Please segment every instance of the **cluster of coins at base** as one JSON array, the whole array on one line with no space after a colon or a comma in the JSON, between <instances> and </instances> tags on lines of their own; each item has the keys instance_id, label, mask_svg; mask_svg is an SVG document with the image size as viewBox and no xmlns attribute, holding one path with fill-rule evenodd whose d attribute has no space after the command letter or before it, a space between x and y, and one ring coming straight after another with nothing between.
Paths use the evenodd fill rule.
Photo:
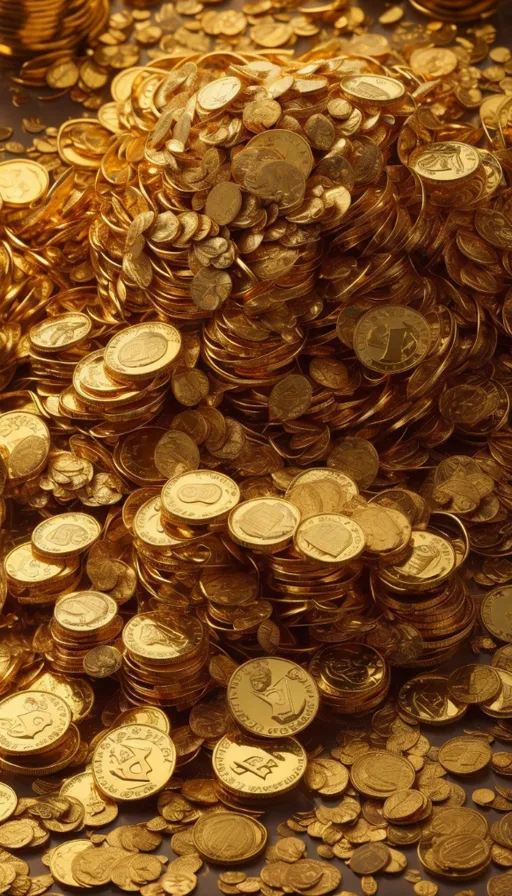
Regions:
<instances>
[{"instance_id":1,"label":"cluster of coins at base","mask_svg":"<svg viewBox=\"0 0 512 896\"><path fill-rule=\"evenodd\" d=\"M470 22L480 18L484 19L490 17L497 12L501 4L501 0L409 0L414 9L441 21L453 23Z\"/></svg>"},{"instance_id":2,"label":"cluster of coins at base","mask_svg":"<svg viewBox=\"0 0 512 896\"><path fill-rule=\"evenodd\" d=\"M76 0L72 4L62 0L2 0L0 7L0 57L10 61L20 61L33 56L42 56L55 53L62 58L61 65L65 66L66 54L68 59L73 55L73 51L85 38L92 38L101 32L107 19L109 8L108 0Z\"/></svg>"}]
</instances>

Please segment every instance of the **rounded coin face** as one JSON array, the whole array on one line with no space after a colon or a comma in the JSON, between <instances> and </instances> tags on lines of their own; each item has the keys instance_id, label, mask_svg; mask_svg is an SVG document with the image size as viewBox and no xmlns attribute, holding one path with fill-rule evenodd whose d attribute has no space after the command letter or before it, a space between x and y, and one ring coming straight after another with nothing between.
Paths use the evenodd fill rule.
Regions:
<instances>
[{"instance_id":1,"label":"rounded coin face","mask_svg":"<svg viewBox=\"0 0 512 896\"><path fill-rule=\"evenodd\" d=\"M92 769L96 785L103 794L117 801L132 801L145 798L161 790L172 776L176 761L176 749L170 737L157 729L143 725L125 725L113 730L104 737L97 746L92 759Z\"/></svg>"},{"instance_id":2,"label":"rounded coin face","mask_svg":"<svg viewBox=\"0 0 512 896\"><path fill-rule=\"evenodd\" d=\"M208 816L204 816L197 821L193 830L193 841L198 851L207 861L227 865L249 862L262 852L267 842L267 831L263 824L250 817L232 812L222 812Z\"/></svg>"}]
</instances>

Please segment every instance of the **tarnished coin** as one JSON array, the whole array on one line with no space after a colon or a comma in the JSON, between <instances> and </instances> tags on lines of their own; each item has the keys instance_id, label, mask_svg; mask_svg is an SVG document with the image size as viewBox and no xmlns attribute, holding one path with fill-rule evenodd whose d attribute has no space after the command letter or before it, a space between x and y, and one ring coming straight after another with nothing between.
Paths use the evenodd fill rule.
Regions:
<instances>
[{"instance_id":1,"label":"tarnished coin","mask_svg":"<svg viewBox=\"0 0 512 896\"><path fill-rule=\"evenodd\" d=\"M314 720L319 704L318 690L314 680L305 670L295 663L278 657L261 658L250 660L237 668L230 679L227 692L228 704L235 720L240 726L256 736L271 738L278 738L296 734L305 728Z\"/></svg>"},{"instance_id":2,"label":"tarnished coin","mask_svg":"<svg viewBox=\"0 0 512 896\"><path fill-rule=\"evenodd\" d=\"M396 374L410 369L420 363L428 353L431 342L430 328L422 314L406 306L381 305L365 313L357 323L354 333L354 349L359 359L366 367L383 373Z\"/></svg>"},{"instance_id":3,"label":"tarnished coin","mask_svg":"<svg viewBox=\"0 0 512 896\"><path fill-rule=\"evenodd\" d=\"M100 645L89 650L83 660L83 666L84 672L93 678L101 679L109 677L115 674L122 667L122 655L116 647L109 645Z\"/></svg>"},{"instance_id":4,"label":"tarnished coin","mask_svg":"<svg viewBox=\"0 0 512 896\"><path fill-rule=\"evenodd\" d=\"M92 769L95 783L99 790L108 797L121 802L143 799L163 789L173 773L176 761L176 749L171 739L167 734L146 725L125 725L111 731L98 744L92 758Z\"/></svg>"},{"instance_id":5,"label":"tarnished coin","mask_svg":"<svg viewBox=\"0 0 512 896\"><path fill-rule=\"evenodd\" d=\"M205 815L195 823L193 831L193 842L200 855L210 862L226 865L233 865L250 862L263 851L267 842L267 831L264 825L251 817L233 812L221 812L211 815Z\"/></svg>"}]
</instances>

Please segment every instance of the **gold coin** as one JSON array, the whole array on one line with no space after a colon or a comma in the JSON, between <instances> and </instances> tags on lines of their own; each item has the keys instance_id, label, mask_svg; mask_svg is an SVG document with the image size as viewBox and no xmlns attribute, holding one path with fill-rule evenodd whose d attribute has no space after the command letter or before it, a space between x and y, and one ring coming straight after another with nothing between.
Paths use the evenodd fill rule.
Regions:
<instances>
[{"instance_id":1,"label":"gold coin","mask_svg":"<svg viewBox=\"0 0 512 896\"><path fill-rule=\"evenodd\" d=\"M227 691L228 704L235 721L248 732L258 737L277 738L293 735L303 730L313 721L318 710L319 700L318 690L313 678L297 664L282 658L273 657L250 660L238 667L231 677Z\"/></svg>"},{"instance_id":2,"label":"gold coin","mask_svg":"<svg viewBox=\"0 0 512 896\"><path fill-rule=\"evenodd\" d=\"M434 183L456 183L472 176L481 164L481 159L477 150L468 144L452 141L451 142L431 143L413 151L409 159L409 166L421 177Z\"/></svg>"},{"instance_id":3,"label":"gold coin","mask_svg":"<svg viewBox=\"0 0 512 896\"><path fill-rule=\"evenodd\" d=\"M438 760L445 769L453 774L464 775L476 774L488 765L492 757L492 751L487 741L482 737L461 736L450 739L443 744L438 753Z\"/></svg>"},{"instance_id":4,"label":"gold coin","mask_svg":"<svg viewBox=\"0 0 512 896\"><path fill-rule=\"evenodd\" d=\"M357 323L354 332L354 351L363 365L375 371L391 374L401 373L418 365L429 352L431 341L430 329L426 320L420 313L406 306L381 305L366 312Z\"/></svg>"},{"instance_id":5,"label":"gold coin","mask_svg":"<svg viewBox=\"0 0 512 896\"><path fill-rule=\"evenodd\" d=\"M356 848L350 860L349 865L350 869L355 873L361 875L371 875L385 868L389 863L391 856L389 849L383 843L366 843Z\"/></svg>"},{"instance_id":6,"label":"gold coin","mask_svg":"<svg viewBox=\"0 0 512 896\"><path fill-rule=\"evenodd\" d=\"M255 498L242 502L229 513L228 524L229 532L234 541L245 547L264 552L278 551L285 547L292 539L300 520L300 515L298 509L286 499L268 497L270 498Z\"/></svg>"},{"instance_id":7,"label":"gold coin","mask_svg":"<svg viewBox=\"0 0 512 896\"><path fill-rule=\"evenodd\" d=\"M87 839L82 839L78 840L72 840L61 843L50 852L50 869L51 873L56 880L65 886L70 886L79 887L78 881L74 877L72 873L72 863L74 858L83 851L91 848L91 842Z\"/></svg>"},{"instance_id":8,"label":"gold coin","mask_svg":"<svg viewBox=\"0 0 512 896\"><path fill-rule=\"evenodd\" d=\"M496 588L487 593L484 598L481 605L481 616L483 624L490 634L496 637L500 640L512 643L512 622L509 617L510 607L510 602L512 598L512 586L504 585L504 586Z\"/></svg>"},{"instance_id":9,"label":"gold coin","mask_svg":"<svg viewBox=\"0 0 512 896\"><path fill-rule=\"evenodd\" d=\"M509 896L512 885L512 872L507 872L507 873L494 876L488 879L487 890L488 896Z\"/></svg>"},{"instance_id":10,"label":"gold coin","mask_svg":"<svg viewBox=\"0 0 512 896\"><path fill-rule=\"evenodd\" d=\"M92 320L86 315L79 312L68 312L43 321L31 328L29 334L30 344L40 351L48 353L57 353L71 348L86 338L92 329Z\"/></svg>"},{"instance_id":11,"label":"gold coin","mask_svg":"<svg viewBox=\"0 0 512 896\"><path fill-rule=\"evenodd\" d=\"M264 825L251 817L232 812L221 812L211 815L205 815L196 822L193 829L193 843L200 855L210 862L225 865L234 865L251 861L263 851L267 842L267 831Z\"/></svg>"},{"instance_id":12,"label":"gold coin","mask_svg":"<svg viewBox=\"0 0 512 896\"><path fill-rule=\"evenodd\" d=\"M417 721L437 725L444 725L462 718L467 710L467 704L460 703L452 698L448 690L448 677L440 674L429 673L417 676L409 680L399 691L398 702L399 709L407 716Z\"/></svg>"},{"instance_id":13,"label":"gold coin","mask_svg":"<svg viewBox=\"0 0 512 896\"><path fill-rule=\"evenodd\" d=\"M65 570L65 562L54 558L50 560L35 555L30 542L19 545L10 552L5 559L5 571L11 580L23 586L34 586L55 580Z\"/></svg>"},{"instance_id":14,"label":"gold coin","mask_svg":"<svg viewBox=\"0 0 512 896\"><path fill-rule=\"evenodd\" d=\"M28 755L41 753L57 745L67 733L71 722L71 711L64 701L56 695L40 691L28 691L14 694L3 699L0 703L0 752L10 755Z\"/></svg>"},{"instance_id":15,"label":"gold coin","mask_svg":"<svg viewBox=\"0 0 512 896\"><path fill-rule=\"evenodd\" d=\"M426 798L420 791L407 789L406 790L398 791L387 799L383 807L383 816L390 822L397 824L404 822L421 811L425 806L427 802Z\"/></svg>"},{"instance_id":16,"label":"gold coin","mask_svg":"<svg viewBox=\"0 0 512 896\"><path fill-rule=\"evenodd\" d=\"M223 78L218 78L201 89L198 94L198 104L204 111L213 112L226 107L237 97L241 90L242 86L241 81L236 77L225 77Z\"/></svg>"},{"instance_id":17,"label":"gold coin","mask_svg":"<svg viewBox=\"0 0 512 896\"><path fill-rule=\"evenodd\" d=\"M87 827L100 827L111 823L118 816L118 809L116 803L103 796L96 787L91 770L86 770L64 781L60 789L59 794L64 797L72 797L80 802L85 810L83 824Z\"/></svg>"},{"instance_id":18,"label":"gold coin","mask_svg":"<svg viewBox=\"0 0 512 896\"><path fill-rule=\"evenodd\" d=\"M72 722L78 723L89 715L94 705L95 695L91 685L86 681L80 678L63 675L49 670L45 670L27 685L26 691L40 691L57 696L63 700L71 711Z\"/></svg>"},{"instance_id":19,"label":"gold coin","mask_svg":"<svg viewBox=\"0 0 512 896\"><path fill-rule=\"evenodd\" d=\"M204 629L200 620L193 617L167 611L156 611L147 613L141 613L131 618L125 626L122 633L123 643L127 650L137 656L156 664L164 664L193 653L198 650L204 639Z\"/></svg>"},{"instance_id":20,"label":"gold coin","mask_svg":"<svg viewBox=\"0 0 512 896\"><path fill-rule=\"evenodd\" d=\"M178 330L169 324L158 322L148 322L135 325L122 330L111 339L105 349L104 361L107 372L115 379L130 383L150 379L169 369L181 349L181 336Z\"/></svg>"},{"instance_id":21,"label":"gold coin","mask_svg":"<svg viewBox=\"0 0 512 896\"><path fill-rule=\"evenodd\" d=\"M237 217L242 205L242 194L239 186L232 182L223 182L214 186L208 195L206 202L205 211L208 216L214 221L221 226L231 223Z\"/></svg>"},{"instance_id":22,"label":"gold coin","mask_svg":"<svg viewBox=\"0 0 512 896\"><path fill-rule=\"evenodd\" d=\"M386 799L397 791L410 789L414 782L416 774L412 765L405 757L382 751L372 751L357 758L351 768L351 782L357 790L367 796L382 799Z\"/></svg>"},{"instance_id":23,"label":"gold coin","mask_svg":"<svg viewBox=\"0 0 512 896\"><path fill-rule=\"evenodd\" d=\"M46 195L49 185L49 176L47 170L37 162L29 159L17 159L0 162L0 196L6 206L23 207L36 202Z\"/></svg>"},{"instance_id":24,"label":"gold coin","mask_svg":"<svg viewBox=\"0 0 512 896\"><path fill-rule=\"evenodd\" d=\"M452 697L459 702L468 704L483 703L494 699L499 693L502 686L500 676L492 666L471 664L462 666L452 672L448 678L448 689Z\"/></svg>"},{"instance_id":25,"label":"gold coin","mask_svg":"<svg viewBox=\"0 0 512 896\"><path fill-rule=\"evenodd\" d=\"M101 793L114 800L123 802L143 799L163 789L171 777L176 763L176 749L170 737L157 729L144 725L124 725L105 735L96 747L92 759L92 771L95 783Z\"/></svg>"},{"instance_id":26,"label":"gold coin","mask_svg":"<svg viewBox=\"0 0 512 896\"><path fill-rule=\"evenodd\" d=\"M4 822L13 815L18 803L18 798L15 791L8 785L3 782L0 782L0 822Z\"/></svg>"},{"instance_id":27,"label":"gold coin","mask_svg":"<svg viewBox=\"0 0 512 896\"><path fill-rule=\"evenodd\" d=\"M469 872L474 869L479 869L487 862L490 857L491 848L488 841L475 835L464 833L443 836L435 840L433 848L435 860L441 867L451 871Z\"/></svg>"},{"instance_id":28,"label":"gold coin","mask_svg":"<svg viewBox=\"0 0 512 896\"><path fill-rule=\"evenodd\" d=\"M122 666L122 655L116 647L109 645L100 645L89 650L83 660L83 671L91 677L96 679L107 678L114 675Z\"/></svg>"},{"instance_id":29,"label":"gold coin","mask_svg":"<svg viewBox=\"0 0 512 896\"><path fill-rule=\"evenodd\" d=\"M44 557L62 559L75 556L89 549L101 534L101 525L90 515L79 512L69 512L50 517L37 525L32 532L32 545L35 551Z\"/></svg>"},{"instance_id":30,"label":"gold coin","mask_svg":"<svg viewBox=\"0 0 512 896\"><path fill-rule=\"evenodd\" d=\"M404 561L381 568L381 574L384 580L403 586L412 585L419 588L424 587L429 588L438 585L450 575L454 568L456 560L453 546L447 539L432 532L413 530L410 541L410 554Z\"/></svg>"},{"instance_id":31,"label":"gold coin","mask_svg":"<svg viewBox=\"0 0 512 896\"><path fill-rule=\"evenodd\" d=\"M362 528L352 519L342 514L320 514L309 517L300 524L295 534L294 545L297 551L302 555L308 558L324 564L338 564L348 562L360 556L365 546L365 537Z\"/></svg>"},{"instance_id":32,"label":"gold coin","mask_svg":"<svg viewBox=\"0 0 512 896\"><path fill-rule=\"evenodd\" d=\"M257 800L266 797L271 798L290 791L297 785L305 773L307 764L307 756L301 744L293 738L284 738L263 744L242 734L226 735L219 740L215 748L212 759L214 773L224 787L236 795Z\"/></svg>"},{"instance_id":33,"label":"gold coin","mask_svg":"<svg viewBox=\"0 0 512 896\"><path fill-rule=\"evenodd\" d=\"M238 504L240 497L240 492L237 484L229 477L216 471L204 470L196 470L173 478L164 485L161 496L162 510L165 515L179 522L187 522L192 525L203 525L225 516Z\"/></svg>"},{"instance_id":34,"label":"gold coin","mask_svg":"<svg viewBox=\"0 0 512 896\"><path fill-rule=\"evenodd\" d=\"M388 105L399 101L405 95L405 89L402 83L397 79L382 75L370 74L372 75L352 75L342 78L341 89L352 100L364 102L373 105Z\"/></svg>"},{"instance_id":35,"label":"gold coin","mask_svg":"<svg viewBox=\"0 0 512 896\"><path fill-rule=\"evenodd\" d=\"M298 169L307 179L314 165L314 157L309 144L302 135L290 130L273 128L262 132L251 138L247 144L246 149L261 149L266 148L276 150L283 159Z\"/></svg>"},{"instance_id":36,"label":"gold coin","mask_svg":"<svg viewBox=\"0 0 512 896\"><path fill-rule=\"evenodd\" d=\"M92 632L109 624L117 614L118 606L116 602L106 594L95 591L78 591L64 596L57 601L54 608L54 618L64 630L71 632Z\"/></svg>"},{"instance_id":37,"label":"gold coin","mask_svg":"<svg viewBox=\"0 0 512 896\"><path fill-rule=\"evenodd\" d=\"M46 463L50 446L50 435L46 423L35 414L22 411L14 411L0 415L0 447L6 457L8 475L10 479L15 480L30 478L40 472Z\"/></svg>"}]
</instances>

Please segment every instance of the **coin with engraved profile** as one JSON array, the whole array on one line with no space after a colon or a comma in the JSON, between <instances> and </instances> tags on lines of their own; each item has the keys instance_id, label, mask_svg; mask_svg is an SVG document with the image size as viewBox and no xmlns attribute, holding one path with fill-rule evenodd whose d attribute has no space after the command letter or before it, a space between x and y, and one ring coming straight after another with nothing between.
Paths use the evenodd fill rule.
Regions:
<instances>
[{"instance_id":1,"label":"coin with engraved profile","mask_svg":"<svg viewBox=\"0 0 512 896\"><path fill-rule=\"evenodd\" d=\"M29 691L12 694L0 701L0 752L7 755L28 755L41 753L57 746L66 735L71 723L71 712L65 701L56 695L41 691Z\"/></svg>"},{"instance_id":2,"label":"coin with engraved profile","mask_svg":"<svg viewBox=\"0 0 512 896\"><path fill-rule=\"evenodd\" d=\"M357 322L354 333L354 349L358 358L366 367L383 373L394 374L404 372L418 365L429 352L431 341L430 327L422 314L407 306L381 305L366 312Z\"/></svg>"},{"instance_id":3,"label":"coin with engraved profile","mask_svg":"<svg viewBox=\"0 0 512 896\"><path fill-rule=\"evenodd\" d=\"M233 812L219 812L211 815L203 815L195 824L193 830L193 842L199 854L209 862L225 865L234 865L249 862L258 856L266 846L267 840L267 830L262 823L248 816Z\"/></svg>"},{"instance_id":4,"label":"coin with engraved profile","mask_svg":"<svg viewBox=\"0 0 512 896\"><path fill-rule=\"evenodd\" d=\"M235 721L248 732L260 737L275 738L288 736L296 734L308 726L314 719L318 709L319 699L317 686L311 675L295 663L279 657L262 657L247 662L238 667L231 677L227 691L228 704Z\"/></svg>"},{"instance_id":5,"label":"coin with engraved profile","mask_svg":"<svg viewBox=\"0 0 512 896\"><path fill-rule=\"evenodd\" d=\"M122 726L106 734L97 745L92 758L92 771L95 783L101 793L116 801L123 802L143 799L163 789L171 777L176 763L176 749L169 735L150 726L139 724Z\"/></svg>"},{"instance_id":6,"label":"coin with engraved profile","mask_svg":"<svg viewBox=\"0 0 512 896\"><path fill-rule=\"evenodd\" d=\"M171 479L163 486L161 498L163 516L179 522L187 522L192 525L203 525L225 516L237 505L240 499L240 493L238 485L227 475L213 470L196 470L182 474Z\"/></svg>"},{"instance_id":7,"label":"coin with engraved profile","mask_svg":"<svg viewBox=\"0 0 512 896\"><path fill-rule=\"evenodd\" d=\"M255 799L272 798L292 790L299 782L305 773L307 764L307 755L301 744L294 738L289 737L266 742L255 740L243 734L224 735L218 742L213 753L212 762L215 775L226 790L238 796Z\"/></svg>"},{"instance_id":8,"label":"coin with engraved profile","mask_svg":"<svg viewBox=\"0 0 512 896\"><path fill-rule=\"evenodd\" d=\"M320 514L309 517L300 524L295 534L294 545L297 551L303 556L321 563L338 565L355 559L361 555L365 547L365 537L361 526L351 518L338 513Z\"/></svg>"},{"instance_id":9,"label":"coin with engraved profile","mask_svg":"<svg viewBox=\"0 0 512 896\"><path fill-rule=\"evenodd\" d=\"M181 346L181 335L174 326L161 322L146 322L123 329L110 340L105 349L104 361L107 372L117 380L129 382L150 379L169 368L179 353Z\"/></svg>"},{"instance_id":10,"label":"coin with engraved profile","mask_svg":"<svg viewBox=\"0 0 512 896\"><path fill-rule=\"evenodd\" d=\"M297 508L286 499L270 497L250 499L239 504L231 512L228 519L228 526L230 534L234 541L243 546L258 551L278 551L285 547L292 539L300 520L300 514Z\"/></svg>"},{"instance_id":11,"label":"coin with engraved profile","mask_svg":"<svg viewBox=\"0 0 512 896\"><path fill-rule=\"evenodd\" d=\"M68 512L50 517L36 526L32 533L32 545L35 551L45 557L63 559L75 556L89 549L101 534L101 526L91 515L80 512Z\"/></svg>"}]
</instances>

